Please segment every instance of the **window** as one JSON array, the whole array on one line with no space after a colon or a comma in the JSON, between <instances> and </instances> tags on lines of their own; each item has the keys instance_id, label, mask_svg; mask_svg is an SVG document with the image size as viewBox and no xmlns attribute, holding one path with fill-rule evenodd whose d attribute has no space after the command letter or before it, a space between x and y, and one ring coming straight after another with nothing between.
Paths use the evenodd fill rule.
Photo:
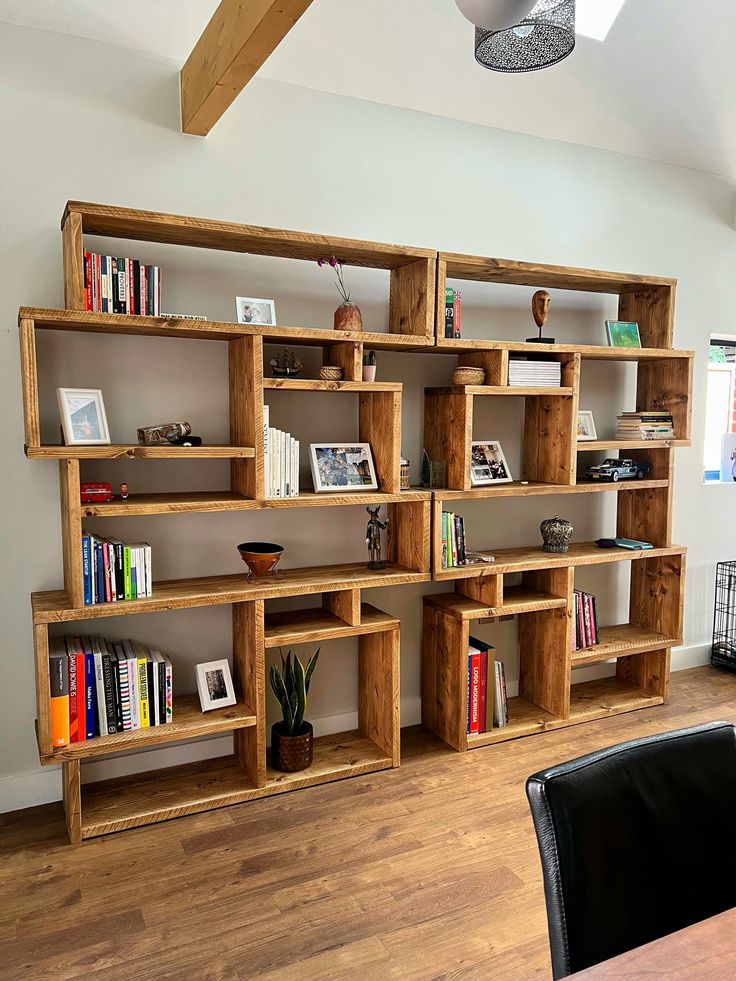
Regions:
<instances>
[{"instance_id":1,"label":"window","mask_svg":"<svg viewBox=\"0 0 736 981\"><path fill-rule=\"evenodd\" d=\"M704 481L709 482L732 482L736 480L736 337L719 335L711 336L709 354L706 405L706 423L704 457Z\"/></svg>"}]
</instances>

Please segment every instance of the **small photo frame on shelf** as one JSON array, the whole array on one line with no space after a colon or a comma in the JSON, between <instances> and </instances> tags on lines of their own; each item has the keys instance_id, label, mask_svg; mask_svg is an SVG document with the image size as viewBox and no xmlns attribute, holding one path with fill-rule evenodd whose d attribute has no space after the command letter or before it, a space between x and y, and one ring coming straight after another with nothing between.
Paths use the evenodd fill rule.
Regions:
<instances>
[{"instance_id":1,"label":"small photo frame on shelf","mask_svg":"<svg viewBox=\"0 0 736 981\"><path fill-rule=\"evenodd\" d=\"M241 324L276 325L275 303L272 299L241 297L236 297L236 306L237 322Z\"/></svg>"},{"instance_id":2,"label":"small photo frame on shelf","mask_svg":"<svg viewBox=\"0 0 736 981\"><path fill-rule=\"evenodd\" d=\"M579 410L577 416L577 442L589 441L593 441L597 440L597 434L592 411L588 410Z\"/></svg>"},{"instance_id":3,"label":"small photo frame on shelf","mask_svg":"<svg viewBox=\"0 0 736 981\"><path fill-rule=\"evenodd\" d=\"M196 664L196 672L198 692L202 711L206 712L215 709L235 705L237 701L231 676L229 662L225 659Z\"/></svg>"},{"instance_id":4,"label":"small photo frame on shelf","mask_svg":"<svg viewBox=\"0 0 736 981\"><path fill-rule=\"evenodd\" d=\"M616 348L631 348L640 349L642 347L639 328L639 324L635 322L626 322L611 320L606 320L606 328L607 338L609 346Z\"/></svg>"},{"instance_id":5,"label":"small photo frame on shelf","mask_svg":"<svg viewBox=\"0 0 736 981\"><path fill-rule=\"evenodd\" d=\"M65 444L70 446L79 445L109 445L110 439L101 389L57 388L57 398Z\"/></svg>"},{"instance_id":6,"label":"small photo frame on shelf","mask_svg":"<svg viewBox=\"0 0 736 981\"><path fill-rule=\"evenodd\" d=\"M377 490L378 485L370 443L355 443L339 445L310 444L310 462L315 493L326 492Z\"/></svg>"},{"instance_id":7,"label":"small photo frame on shelf","mask_svg":"<svg viewBox=\"0 0 736 981\"><path fill-rule=\"evenodd\" d=\"M484 486L499 483L512 482L512 477L500 443L496 441L474 441L471 445L471 486Z\"/></svg>"}]
</instances>

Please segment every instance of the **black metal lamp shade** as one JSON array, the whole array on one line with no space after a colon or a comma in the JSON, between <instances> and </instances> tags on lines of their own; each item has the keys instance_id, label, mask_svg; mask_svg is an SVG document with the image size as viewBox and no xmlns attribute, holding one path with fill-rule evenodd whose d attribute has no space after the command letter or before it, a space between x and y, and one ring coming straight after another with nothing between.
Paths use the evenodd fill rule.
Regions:
<instances>
[{"instance_id":1,"label":"black metal lamp shade","mask_svg":"<svg viewBox=\"0 0 736 981\"><path fill-rule=\"evenodd\" d=\"M485 30L476 26L475 43L475 57L479 64L491 70L506 72L522 72L542 69L560 62L572 52L575 46L575 0L538 0L530 14L513 27L498 31Z\"/></svg>"}]
</instances>

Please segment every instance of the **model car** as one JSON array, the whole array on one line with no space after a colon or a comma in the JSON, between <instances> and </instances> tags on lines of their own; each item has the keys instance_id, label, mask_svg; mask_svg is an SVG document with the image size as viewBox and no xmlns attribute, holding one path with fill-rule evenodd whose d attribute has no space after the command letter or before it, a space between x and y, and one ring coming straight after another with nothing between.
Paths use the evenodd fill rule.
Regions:
<instances>
[{"instance_id":1,"label":"model car","mask_svg":"<svg viewBox=\"0 0 736 981\"><path fill-rule=\"evenodd\" d=\"M589 478L595 480L606 480L616 482L622 479L642 479L647 476L651 469L649 463L627 459L608 458L600 464L588 466L586 473Z\"/></svg>"},{"instance_id":2,"label":"model car","mask_svg":"<svg viewBox=\"0 0 736 981\"><path fill-rule=\"evenodd\" d=\"M94 483L82 482L80 486L81 494L81 503L84 504L104 502L113 502L113 495L110 483L102 482Z\"/></svg>"}]
</instances>

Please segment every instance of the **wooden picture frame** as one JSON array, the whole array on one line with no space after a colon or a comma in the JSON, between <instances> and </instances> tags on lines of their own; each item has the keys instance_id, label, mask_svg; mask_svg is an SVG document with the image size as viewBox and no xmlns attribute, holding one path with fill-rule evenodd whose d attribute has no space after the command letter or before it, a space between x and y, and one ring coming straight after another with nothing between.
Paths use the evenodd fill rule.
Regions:
<instances>
[{"instance_id":1,"label":"wooden picture frame","mask_svg":"<svg viewBox=\"0 0 736 981\"><path fill-rule=\"evenodd\" d=\"M514 482L503 452L500 442L491 440L473 441L471 445L470 472L472 487Z\"/></svg>"},{"instance_id":2,"label":"wooden picture frame","mask_svg":"<svg viewBox=\"0 0 736 981\"><path fill-rule=\"evenodd\" d=\"M103 398L101 389L57 388L57 398L65 444L69 446L100 445L110 445L110 439Z\"/></svg>"},{"instance_id":3,"label":"wooden picture frame","mask_svg":"<svg viewBox=\"0 0 736 981\"><path fill-rule=\"evenodd\" d=\"M370 443L364 442L334 445L318 444L310 444L310 463L315 493L336 492L344 492L378 490L378 482Z\"/></svg>"}]
</instances>

